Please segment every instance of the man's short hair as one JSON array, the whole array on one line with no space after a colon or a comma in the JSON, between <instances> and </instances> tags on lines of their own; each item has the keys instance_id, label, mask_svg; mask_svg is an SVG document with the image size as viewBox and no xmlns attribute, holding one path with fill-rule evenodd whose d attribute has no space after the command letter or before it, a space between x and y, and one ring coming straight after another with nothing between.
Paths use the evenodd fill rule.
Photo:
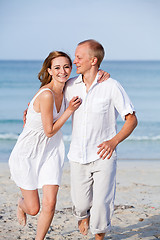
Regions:
<instances>
[{"instance_id":1,"label":"man's short hair","mask_svg":"<svg viewBox=\"0 0 160 240\"><path fill-rule=\"evenodd\" d=\"M100 66L100 65L104 57L105 53L103 46L98 42L96 40L90 39L88 40L86 40L79 43L78 46L80 45L87 44L88 44L92 57L93 56L97 58L97 63L99 68Z\"/></svg>"}]
</instances>

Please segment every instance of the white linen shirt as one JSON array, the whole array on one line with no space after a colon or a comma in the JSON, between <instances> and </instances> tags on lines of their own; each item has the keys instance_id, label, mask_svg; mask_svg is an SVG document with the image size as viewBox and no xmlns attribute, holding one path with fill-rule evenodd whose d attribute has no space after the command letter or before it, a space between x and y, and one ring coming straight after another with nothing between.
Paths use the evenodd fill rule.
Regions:
<instances>
[{"instance_id":1,"label":"white linen shirt","mask_svg":"<svg viewBox=\"0 0 160 240\"><path fill-rule=\"evenodd\" d=\"M72 118L72 136L68 158L71 161L78 162L82 164L86 164L99 159L99 155L97 154L98 148L97 146L104 141L108 140L115 136L117 132L117 128L116 121L119 113L124 121L126 115L130 113L132 114L135 110L128 96L120 84L115 80L111 78L101 83L98 83L98 73L96 77L87 93L85 84L82 79L82 75L71 79L66 83L65 92L65 100L67 105L74 96L78 96L82 99L82 103L78 109L73 113Z\"/></svg>"}]
</instances>

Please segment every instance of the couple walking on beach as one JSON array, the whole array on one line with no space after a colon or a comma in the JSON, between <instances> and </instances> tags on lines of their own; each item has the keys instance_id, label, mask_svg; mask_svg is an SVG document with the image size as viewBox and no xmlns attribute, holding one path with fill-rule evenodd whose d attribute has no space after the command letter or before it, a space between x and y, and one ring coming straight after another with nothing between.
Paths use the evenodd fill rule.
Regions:
<instances>
[{"instance_id":1,"label":"couple walking on beach","mask_svg":"<svg viewBox=\"0 0 160 240\"><path fill-rule=\"evenodd\" d=\"M68 157L70 162L71 178L71 194L73 205L73 213L77 217L79 229L82 234L86 235L89 227L96 240L100 240L104 239L105 233L110 229L111 223L111 218L114 208L114 204L116 181L116 163L117 159L116 150L116 146L131 134L137 124L137 119L135 115L135 110L128 96L120 84L106 73L98 70L104 56L104 48L100 43L94 40L87 40L78 44L75 53L75 58L73 63L76 65L79 76L68 80L72 69L72 62L70 58L66 53L58 51L51 52L44 62L41 70L38 76L42 84L39 90L31 101L27 112L25 125L12 152L9 160L9 164L12 178L21 190L22 196L18 201L17 216L20 224L26 225L26 214L35 215L40 211L40 202L38 192L38 188L42 188L43 193L42 208L38 219L36 240L40 240L44 239L48 230L54 215L58 190L60 184L64 159L64 146L62 136L60 129L70 116L72 116L72 138ZM119 113L125 122L121 130L117 134L116 129L116 121Z\"/></svg>"}]
</instances>

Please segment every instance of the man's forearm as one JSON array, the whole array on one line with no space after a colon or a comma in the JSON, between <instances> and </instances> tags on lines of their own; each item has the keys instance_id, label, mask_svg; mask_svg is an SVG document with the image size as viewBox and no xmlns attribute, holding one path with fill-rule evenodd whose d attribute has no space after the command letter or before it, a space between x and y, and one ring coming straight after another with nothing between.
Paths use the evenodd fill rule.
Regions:
<instances>
[{"instance_id":1,"label":"man's forearm","mask_svg":"<svg viewBox=\"0 0 160 240\"><path fill-rule=\"evenodd\" d=\"M133 131L134 130L138 123L137 119L135 115L136 114L130 114L126 116L126 120L122 128L119 133L116 133L118 134L114 137L118 144L117 145L128 137Z\"/></svg>"}]
</instances>

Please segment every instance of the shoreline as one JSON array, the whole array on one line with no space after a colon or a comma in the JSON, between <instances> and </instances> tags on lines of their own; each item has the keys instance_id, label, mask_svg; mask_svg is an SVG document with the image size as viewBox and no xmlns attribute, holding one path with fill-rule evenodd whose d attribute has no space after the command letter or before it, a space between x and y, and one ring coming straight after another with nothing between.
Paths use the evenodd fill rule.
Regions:
<instances>
[{"instance_id":1,"label":"shoreline","mask_svg":"<svg viewBox=\"0 0 160 240\"><path fill-rule=\"evenodd\" d=\"M131 161L136 162L147 162L149 161L156 162L160 161L160 158L141 158L139 161L139 158L119 158L118 157L117 162L121 161L119 162L133 162ZM8 164L8 162L10 154L9 154L7 158L6 159L6 155L4 158L0 159L0 164ZM65 155L65 159L64 163L67 164L69 162L67 157Z\"/></svg>"},{"instance_id":2,"label":"shoreline","mask_svg":"<svg viewBox=\"0 0 160 240\"><path fill-rule=\"evenodd\" d=\"M155 160L151 161L135 160L131 161L123 160L119 160L117 163L117 187L115 203L115 211L112 220L112 230L107 234L105 239L120 240L124 239L129 240L137 240L142 239L149 240L160 239L160 217L159 213L160 193L160 161ZM6 240L29 239L34 239L36 228L37 216L33 217L29 216L26 218L28 219L26 227L21 227L16 220L16 212L17 198L20 193L18 188L10 178L8 163L4 162L0 162L0 232L0 239ZM72 205L70 197L70 180L69 176L70 172L68 162L65 162L62 180L58 196L55 215L47 235L47 239L60 240L66 239L70 240L87 239L94 239L91 233L84 237L78 232L77 221L72 214ZM42 192L40 189L40 196L42 199Z\"/></svg>"}]
</instances>

